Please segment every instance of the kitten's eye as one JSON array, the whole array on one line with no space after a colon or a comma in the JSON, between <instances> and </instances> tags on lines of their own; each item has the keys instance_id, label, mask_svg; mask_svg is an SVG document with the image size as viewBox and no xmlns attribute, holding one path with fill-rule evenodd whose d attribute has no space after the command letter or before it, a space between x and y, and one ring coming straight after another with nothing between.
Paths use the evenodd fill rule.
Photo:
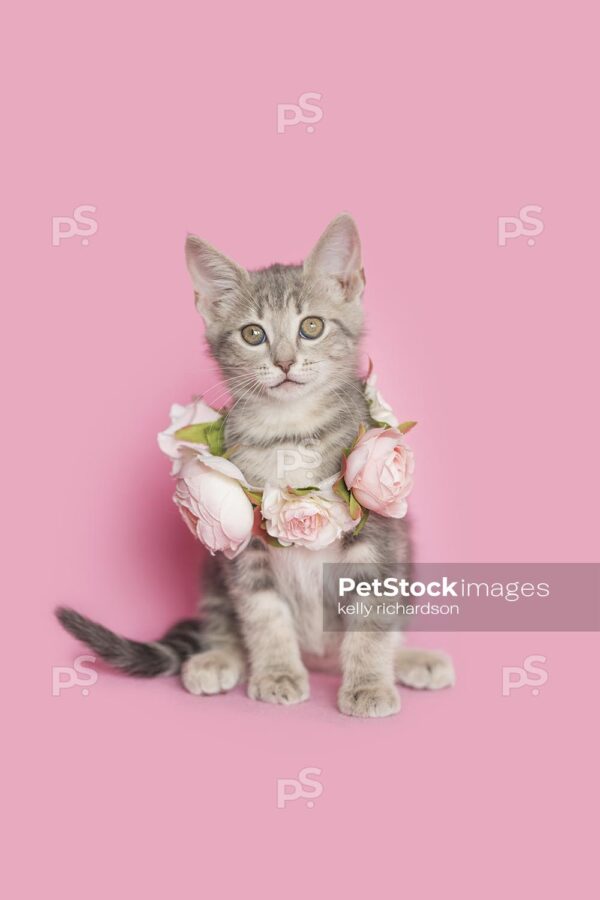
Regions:
<instances>
[{"instance_id":1,"label":"kitten's eye","mask_svg":"<svg viewBox=\"0 0 600 900\"><path fill-rule=\"evenodd\" d=\"M255 346L263 343L266 339L265 331L258 325L254 324L250 324L241 329L241 334L245 342Z\"/></svg>"},{"instance_id":2,"label":"kitten's eye","mask_svg":"<svg viewBox=\"0 0 600 900\"><path fill-rule=\"evenodd\" d=\"M314 339L319 337L323 333L324 327L324 321L318 317L311 316L306 318L301 322L299 330L301 337L308 339Z\"/></svg>"}]
</instances>

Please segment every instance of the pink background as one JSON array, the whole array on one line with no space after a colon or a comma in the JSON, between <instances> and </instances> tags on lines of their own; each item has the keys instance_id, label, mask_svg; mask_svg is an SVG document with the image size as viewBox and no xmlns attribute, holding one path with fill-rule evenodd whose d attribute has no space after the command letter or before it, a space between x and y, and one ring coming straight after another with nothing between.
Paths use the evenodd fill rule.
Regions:
<instances>
[{"instance_id":1,"label":"pink background","mask_svg":"<svg viewBox=\"0 0 600 900\"><path fill-rule=\"evenodd\" d=\"M214 384L182 257L185 232L194 230L248 267L301 259L334 214L349 209L361 228L367 277L368 339L382 387L403 418L416 418L417 485L412 500L418 558L433 561L589 561L597 558L597 505L590 496L597 466L597 391L591 366L597 355L598 244L597 11L593 3L502 2L325 4L309 0L301 4L57 3L14 5L4 35L5 126L4 293L3 509L10 547L4 566L3 656L7 694L4 811L8 818L8 896L60 898L227 896L247 890L293 898L328 889L356 898L384 892L425 898L457 890L466 898L591 896L592 828L585 827L594 745L596 638L577 634L420 635L421 642L453 652L459 677L455 690L425 695L403 690L403 711L392 720L353 721L335 712L336 680L315 677L311 702L288 710L250 702L242 691L204 700L187 695L175 679L142 683L102 669L86 697L78 686L52 697L51 667L69 665L83 650L50 617L55 603L69 603L136 638L149 639L194 607L198 551L170 501L169 467L154 443L170 405ZM77 236L52 247L51 219L86 203L97 207L98 231L85 247ZM529 204L541 205L544 229L531 248L523 236L498 247L497 220ZM278 135L275 109L309 91L321 93L322 119L311 134L300 124ZM548 681L536 696L526 687L502 697L502 666L521 665L529 653L547 657ZM324 790L311 809L302 799L277 809L275 781L318 767Z\"/></svg>"}]
</instances>

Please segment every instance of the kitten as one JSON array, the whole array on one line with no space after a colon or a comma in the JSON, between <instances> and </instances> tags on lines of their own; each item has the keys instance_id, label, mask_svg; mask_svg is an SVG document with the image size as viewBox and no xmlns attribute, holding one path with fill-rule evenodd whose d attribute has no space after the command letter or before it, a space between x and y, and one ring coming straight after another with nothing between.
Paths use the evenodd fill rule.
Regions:
<instances>
[{"instance_id":1,"label":"kitten","mask_svg":"<svg viewBox=\"0 0 600 900\"><path fill-rule=\"evenodd\" d=\"M225 378L234 401L226 420L225 441L230 457L252 485L263 486L266 481L299 487L320 482L339 472L342 451L353 443L361 424L372 425L358 372L359 344L363 326L362 298L365 284L358 231L350 215L340 215L328 227L303 265L275 265L250 273L195 236L188 236L185 255L195 291L196 305L205 322L207 343ZM121 638L69 609L56 611L63 625L110 663L132 674L149 676L179 672L186 689L197 696L227 691L245 679L250 698L288 705L309 698L307 667L329 668L332 662L341 664L342 680L337 702L342 713L357 716L387 716L400 709L396 682L420 688L440 688L454 683L453 665L444 654L403 648L399 632L373 631L324 632L322 583L323 563L334 562L381 566L409 562L408 522L371 514L359 535L347 534L324 550L272 547L257 538L233 561L217 553L205 567L201 619L178 623L159 643L143 644ZM282 460L295 460L294 466L282 465Z\"/></svg>"}]
</instances>

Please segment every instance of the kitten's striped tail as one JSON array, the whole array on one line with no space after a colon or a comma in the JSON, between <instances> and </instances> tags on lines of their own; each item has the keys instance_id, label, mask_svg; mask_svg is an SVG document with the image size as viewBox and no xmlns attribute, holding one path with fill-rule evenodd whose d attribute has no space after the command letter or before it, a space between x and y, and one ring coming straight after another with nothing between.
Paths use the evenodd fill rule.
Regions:
<instances>
[{"instance_id":1,"label":"kitten's striped tail","mask_svg":"<svg viewBox=\"0 0 600 900\"><path fill-rule=\"evenodd\" d=\"M65 629L76 638L86 644L104 660L113 666L135 676L146 677L175 674L180 671L182 663L190 656L202 649L201 624L197 618L180 621L169 630L160 641L145 643L127 639L112 632L110 630L69 608L60 607L54 612Z\"/></svg>"}]
</instances>

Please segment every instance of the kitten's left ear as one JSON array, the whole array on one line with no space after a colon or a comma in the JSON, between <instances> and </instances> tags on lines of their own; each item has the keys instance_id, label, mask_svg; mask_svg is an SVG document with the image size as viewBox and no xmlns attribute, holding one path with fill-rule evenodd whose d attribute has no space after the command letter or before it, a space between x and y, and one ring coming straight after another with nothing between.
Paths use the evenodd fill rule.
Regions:
<instances>
[{"instance_id":1,"label":"kitten's left ear","mask_svg":"<svg viewBox=\"0 0 600 900\"><path fill-rule=\"evenodd\" d=\"M347 300L361 299L365 286L365 279L362 261L360 240L357 227L352 217L348 214L341 214L331 222L304 263L304 272L308 275L335 278L343 288Z\"/></svg>"}]
</instances>

